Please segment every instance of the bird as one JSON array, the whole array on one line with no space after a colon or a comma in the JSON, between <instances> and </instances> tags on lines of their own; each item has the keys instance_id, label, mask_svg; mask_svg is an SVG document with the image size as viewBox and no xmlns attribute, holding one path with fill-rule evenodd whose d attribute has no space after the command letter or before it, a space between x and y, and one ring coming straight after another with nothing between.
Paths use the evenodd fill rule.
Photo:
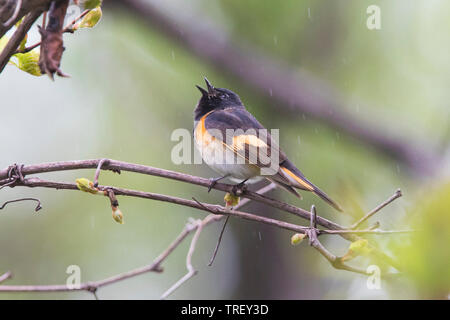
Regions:
<instances>
[{"instance_id":1,"label":"bird","mask_svg":"<svg viewBox=\"0 0 450 320\"><path fill-rule=\"evenodd\" d=\"M194 110L194 144L200 153L205 163L221 176L210 179L209 192L218 181L226 178L239 182L236 186L241 187L246 187L245 183L252 183L262 179L267 179L300 198L301 197L297 190L308 191L314 193L338 211L343 211L340 205L334 201L324 192L307 179L304 174L300 171L281 149L276 140L252 114L247 111L239 96L231 90L223 88L215 88L205 76L206 90L197 84L196 86L202 94Z\"/></svg>"}]
</instances>

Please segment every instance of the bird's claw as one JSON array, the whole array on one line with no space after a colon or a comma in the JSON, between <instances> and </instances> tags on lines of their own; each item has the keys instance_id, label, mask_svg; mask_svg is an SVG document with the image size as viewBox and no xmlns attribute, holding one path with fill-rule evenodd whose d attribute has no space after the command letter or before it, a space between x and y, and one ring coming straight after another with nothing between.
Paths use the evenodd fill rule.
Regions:
<instances>
[{"instance_id":1,"label":"bird's claw","mask_svg":"<svg viewBox=\"0 0 450 320\"><path fill-rule=\"evenodd\" d=\"M208 193L210 192L212 188L216 185L217 182L227 177L229 175L225 175L225 176L214 178L210 178L209 181L210 179L210 184L208 188Z\"/></svg>"},{"instance_id":2,"label":"bird's claw","mask_svg":"<svg viewBox=\"0 0 450 320\"><path fill-rule=\"evenodd\" d=\"M247 181L244 181L238 184L233 186L231 192L232 190L233 195L238 196L238 197L245 193L247 190L247 185L244 183Z\"/></svg>"},{"instance_id":3,"label":"bird's claw","mask_svg":"<svg viewBox=\"0 0 450 320\"><path fill-rule=\"evenodd\" d=\"M208 179L210 180L210 185L208 187L208 194L211 190L222 177L218 177L220 178L212 178Z\"/></svg>"}]
</instances>

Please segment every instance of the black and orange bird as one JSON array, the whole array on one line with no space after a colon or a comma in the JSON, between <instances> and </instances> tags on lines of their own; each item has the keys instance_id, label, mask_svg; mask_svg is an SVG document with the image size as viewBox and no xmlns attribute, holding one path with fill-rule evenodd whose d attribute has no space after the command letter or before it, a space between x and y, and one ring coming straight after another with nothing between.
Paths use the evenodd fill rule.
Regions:
<instances>
[{"instance_id":1,"label":"black and orange bird","mask_svg":"<svg viewBox=\"0 0 450 320\"><path fill-rule=\"evenodd\" d=\"M270 180L300 198L300 196L296 189L313 192L337 210L342 211L341 207L327 195L307 179L297 167L289 160L284 152L278 147L278 143L256 119L253 115L248 112L237 94L228 89L216 88L205 78L207 89L197 86L202 95L194 111L194 136L195 144L206 164L219 173L220 177L211 179L210 190L217 181L226 178L237 181L241 187L248 181L254 181L263 178Z\"/></svg>"}]
</instances>

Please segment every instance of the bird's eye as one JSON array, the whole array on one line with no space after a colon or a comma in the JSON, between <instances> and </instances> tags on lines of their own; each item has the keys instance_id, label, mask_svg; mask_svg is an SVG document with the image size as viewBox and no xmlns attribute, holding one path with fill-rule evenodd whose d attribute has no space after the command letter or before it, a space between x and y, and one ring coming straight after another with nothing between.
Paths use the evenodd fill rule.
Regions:
<instances>
[{"instance_id":1,"label":"bird's eye","mask_svg":"<svg viewBox=\"0 0 450 320\"><path fill-rule=\"evenodd\" d=\"M218 96L222 99L224 99L228 97L228 95L226 94L221 94Z\"/></svg>"}]
</instances>

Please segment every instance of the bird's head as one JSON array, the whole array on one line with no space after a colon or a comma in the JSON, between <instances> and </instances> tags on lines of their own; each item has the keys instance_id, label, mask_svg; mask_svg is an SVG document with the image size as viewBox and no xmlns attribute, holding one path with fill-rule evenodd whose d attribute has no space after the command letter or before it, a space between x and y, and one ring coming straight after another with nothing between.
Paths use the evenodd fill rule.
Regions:
<instances>
[{"instance_id":1,"label":"bird's head","mask_svg":"<svg viewBox=\"0 0 450 320\"><path fill-rule=\"evenodd\" d=\"M216 88L210 83L206 77L204 78L207 88L207 90L197 85L195 86L198 88L202 95L199 101L195 110L195 118L200 117L209 112L213 110L220 109L224 109L230 107L244 107L238 95L230 90L223 88Z\"/></svg>"}]
</instances>

